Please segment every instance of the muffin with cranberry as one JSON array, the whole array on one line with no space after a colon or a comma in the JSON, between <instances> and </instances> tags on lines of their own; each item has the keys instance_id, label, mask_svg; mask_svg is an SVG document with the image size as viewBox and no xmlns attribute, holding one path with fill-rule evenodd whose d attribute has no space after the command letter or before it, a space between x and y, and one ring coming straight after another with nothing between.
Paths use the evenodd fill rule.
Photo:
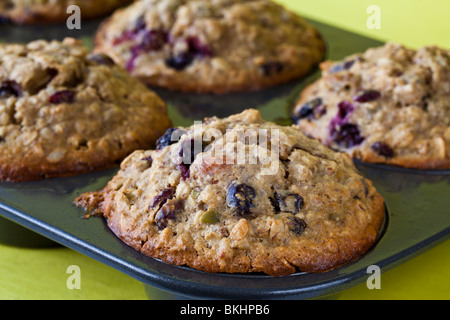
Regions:
<instances>
[{"instance_id":1,"label":"muffin with cranberry","mask_svg":"<svg viewBox=\"0 0 450 320\"><path fill-rule=\"evenodd\" d=\"M100 54L92 54L77 40L68 38L61 42L40 40L25 44L0 44L0 180L13 181L25 181L52 177L67 176L115 166L134 150L153 147L156 140L170 125L164 101L139 81L131 76L121 67L115 64L108 56Z\"/></svg>"},{"instance_id":2,"label":"muffin with cranberry","mask_svg":"<svg viewBox=\"0 0 450 320\"><path fill-rule=\"evenodd\" d=\"M366 52L350 56L339 62L328 61L321 65L322 76L302 92L293 112L293 120L306 134L319 140L327 146L346 153L357 159L368 162L389 164L408 168L427 169L450 169L450 51L434 46L422 47L417 50L406 48L400 44L388 43L380 47L368 49Z\"/></svg>"},{"instance_id":3,"label":"muffin with cranberry","mask_svg":"<svg viewBox=\"0 0 450 320\"><path fill-rule=\"evenodd\" d=\"M152 85L178 91L223 93L241 91L256 90L271 86L304 76L315 65L319 63L324 55L325 45L318 31L296 14L269 0L223 0L219 1L199 0L140 0L128 7L117 12L101 26L96 37L96 51L107 53L118 63L124 66L133 75Z\"/></svg>"},{"instance_id":4,"label":"muffin with cranberry","mask_svg":"<svg viewBox=\"0 0 450 320\"><path fill-rule=\"evenodd\" d=\"M159 139L155 150L136 151L121 163L121 169L103 190L88 192L79 196L75 201L76 205L85 209L91 215L103 216L114 233L128 245L144 254L174 265L186 265L203 271L233 273L261 272L276 276L287 275L298 271L323 272L336 268L358 258L375 244L385 215L384 201L371 182L359 173L348 155L334 151L307 137L295 126L283 126L264 121L258 111L250 109L223 119L209 118L188 128L171 128Z\"/></svg>"}]
</instances>

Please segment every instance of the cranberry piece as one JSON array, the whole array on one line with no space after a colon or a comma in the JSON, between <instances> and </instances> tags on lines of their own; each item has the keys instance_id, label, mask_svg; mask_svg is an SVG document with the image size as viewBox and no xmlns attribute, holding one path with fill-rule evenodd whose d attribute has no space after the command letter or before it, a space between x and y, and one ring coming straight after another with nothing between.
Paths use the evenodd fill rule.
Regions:
<instances>
[{"instance_id":1,"label":"cranberry piece","mask_svg":"<svg viewBox=\"0 0 450 320\"><path fill-rule=\"evenodd\" d=\"M282 72L284 70L284 66L282 63L275 61L271 61L262 65L261 68L265 76L270 76L275 75Z\"/></svg>"},{"instance_id":2,"label":"cranberry piece","mask_svg":"<svg viewBox=\"0 0 450 320\"><path fill-rule=\"evenodd\" d=\"M168 225L169 221L172 220L172 221L176 220L177 214L179 212L182 210L182 206L181 201L177 200L170 200L161 207L158 211L155 216L155 222L159 230L161 230L165 229Z\"/></svg>"},{"instance_id":3,"label":"cranberry piece","mask_svg":"<svg viewBox=\"0 0 450 320\"><path fill-rule=\"evenodd\" d=\"M189 52L197 56L201 57L205 57L212 56L212 52L211 48L204 44L196 37L191 36L187 38L188 48L189 46Z\"/></svg>"},{"instance_id":4,"label":"cranberry piece","mask_svg":"<svg viewBox=\"0 0 450 320\"><path fill-rule=\"evenodd\" d=\"M292 193L286 194L278 194L276 193L273 198L270 199L274 208L276 212L289 212L293 214L297 213L303 208L304 202L303 198L300 195Z\"/></svg>"},{"instance_id":5,"label":"cranberry piece","mask_svg":"<svg viewBox=\"0 0 450 320\"><path fill-rule=\"evenodd\" d=\"M0 98L8 98L13 96L18 97L22 94L22 92L21 85L15 81L11 80L8 80L3 83L0 87Z\"/></svg>"},{"instance_id":6,"label":"cranberry piece","mask_svg":"<svg viewBox=\"0 0 450 320\"><path fill-rule=\"evenodd\" d=\"M178 140L174 138L179 138L186 133L184 130L177 128L170 128L168 129L167 129L163 136L162 136L157 140L156 145L156 149L158 150L162 149L167 146L171 145L177 142L178 142Z\"/></svg>"},{"instance_id":7,"label":"cranberry piece","mask_svg":"<svg viewBox=\"0 0 450 320\"><path fill-rule=\"evenodd\" d=\"M289 217L289 227L290 231L297 235L301 235L303 233L307 226L306 222L302 219L298 217L294 216L293 217Z\"/></svg>"},{"instance_id":8,"label":"cranberry piece","mask_svg":"<svg viewBox=\"0 0 450 320\"><path fill-rule=\"evenodd\" d=\"M149 206L150 209L153 208L157 207L158 205L160 206L164 204L170 199L172 199L175 193L175 192L174 188L170 187L163 190L156 196L155 197L152 202Z\"/></svg>"},{"instance_id":9,"label":"cranberry piece","mask_svg":"<svg viewBox=\"0 0 450 320\"><path fill-rule=\"evenodd\" d=\"M150 168L153 162L153 160L151 156L147 156L149 157L146 157L140 160L145 161L147 161L147 163L148 161Z\"/></svg>"},{"instance_id":10,"label":"cranberry piece","mask_svg":"<svg viewBox=\"0 0 450 320\"><path fill-rule=\"evenodd\" d=\"M115 46L120 44L126 41L134 40L138 34L133 31L129 30L125 30L121 35L115 38L112 42L113 45Z\"/></svg>"},{"instance_id":11,"label":"cranberry piece","mask_svg":"<svg viewBox=\"0 0 450 320\"><path fill-rule=\"evenodd\" d=\"M333 141L339 145L346 148L350 148L354 146L359 145L365 139L361 136L359 128L354 124L348 122L349 118L351 114L355 108L349 101L343 101L338 104L338 114L334 117L330 123L330 136Z\"/></svg>"},{"instance_id":12,"label":"cranberry piece","mask_svg":"<svg viewBox=\"0 0 450 320\"><path fill-rule=\"evenodd\" d=\"M211 48L204 44L196 37L190 36L186 40L188 47L187 51L178 55L172 56L166 60L166 65L171 68L176 69L174 70L180 71L184 69L191 64L196 58L200 57L200 58L212 56L212 52Z\"/></svg>"},{"instance_id":13,"label":"cranberry piece","mask_svg":"<svg viewBox=\"0 0 450 320\"><path fill-rule=\"evenodd\" d=\"M140 50L143 51L159 50L164 46L167 41L167 32L166 32L162 30L149 30L151 31L146 31L141 44L139 46Z\"/></svg>"},{"instance_id":14,"label":"cranberry piece","mask_svg":"<svg viewBox=\"0 0 450 320\"><path fill-rule=\"evenodd\" d=\"M131 55L131 56L127 62L126 63L125 67L128 72L131 72L135 67L135 61L139 56L140 54L140 50L139 45L138 45L131 47L130 51Z\"/></svg>"},{"instance_id":15,"label":"cranberry piece","mask_svg":"<svg viewBox=\"0 0 450 320\"><path fill-rule=\"evenodd\" d=\"M322 116L325 112L326 114L326 108L319 109L318 107L322 105L323 102L321 98L316 98L304 104L297 113L293 116L293 120L295 123L302 119L307 118L311 119L312 118L317 114L318 116ZM320 112L315 112L318 111Z\"/></svg>"},{"instance_id":16,"label":"cranberry piece","mask_svg":"<svg viewBox=\"0 0 450 320\"><path fill-rule=\"evenodd\" d=\"M117 45L123 42L128 41L134 41L139 38L140 40L135 45L131 47L131 55L130 59L126 62L126 68L129 72L133 70L135 66L135 61L138 56L143 52L153 51L160 50L168 41L169 36L167 32L163 30L156 29L152 30L146 30L146 25L145 21L143 17L140 17L137 21L133 29L124 31L122 34L113 41L113 45Z\"/></svg>"},{"instance_id":17,"label":"cranberry piece","mask_svg":"<svg viewBox=\"0 0 450 320\"><path fill-rule=\"evenodd\" d=\"M177 166L178 168L181 172L181 177L183 181L190 178L190 166L183 163L182 163Z\"/></svg>"},{"instance_id":18,"label":"cranberry piece","mask_svg":"<svg viewBox=\"0 0 450 320\"><path fill-rule=\"evenodd\" d=\"M380 98L381 97L381 93L379 91L373 90L366 90L364 91L353 98L353 100L362 103L374 101Z\"/></svg>"},{"instance_id":19,"label":"cranberry piece","mask_svg":"<svg viewBox=\"0 0 450 320\"><path fill-rule=\"evenodd\" d=\"M145 31L146 25L146 23L144 17L140 17L136 22L134 26L131 30L125 30L120 36L116 37L113 41L113 45L118 45L126 41L135 40L138 35L142 32Z\"/></svg>"},{"instance_id":20,"label":"cranberry piece","mask_svg":"<svg viewBox=\"0 0 450 320\"><path fill-rule=\"evenodd\" d=\"M335 65L329 70L330 73L334 73L345 70L349 70L354 64L357 61L353 60L349 60Z\"/></svg>"},{"instance_id":21,"label":"cranberry piece","mask_svg":"<svg viewBox=\"0 0 450 320\"><path fill-rule=\"evenodd\" d=\"M374 143L373 143L371 147L376 153L387 158L392 158L394 155L394 150L387 144L383 142L379 141L378 141Z\"/></svg>"},{"instance_id":22,"label":"cranberry piece","mask_svg":"<svg viewBox=\"0 0 450 320\"><path fill-rule=\"evenodd\" d=\"M349 115L353 112L355 108L350 102L346 101L343 101L338 104L338 117L343 120L341 121L345 121L347 120Z\"/></svg>"},{"instance_id":23,"label":"cranberry piece","mask_svg":"<svg viewBox=\"0 0 450 320\"><path fill-rule=\"evenodd\" d=\"M354 124L349 123L345 123L340 126L340 128L333 131L331 136L332 140L340 146L347 148L351 148L360 144L364 141L364 137L362 137L359 128Z\"/></svg>"},{"instance_id":24,"label":"cranberry piece","mask_svg":"<svg viewBox=\"0 0 450 320\"><path fill-rule=\"evenodd\" d=\"M229 187L227 191L226 201L228 206L236 210L238 215L243 216L250 215L251 213L250 211L253 206L253 200L256 195L255 189L250 186L243 184L233 182Z\"/></svg>"},{"instance_id":25,"label":"cranberry piece","mask_svg":"<svg viewBox=\"0 0 450 320\"><path fill-rule=\"evenodd\" d=\"M99 53L100 54L92 54L88 56L88 60L95 62L98 64L108 66L114 66L115 64L114 60L110 57L108 55Z\"/></svg>"},{"instance_id":26,"label":"cranberry piece","mask_svg":"<svg viewBox=\"0 0 450 320\"><path fill-rule=\"evenodd\" d=\"M69 90L61 90L63 91L58 91L51 95L49 99L49 102L53 104L70 103L72 103L74 100L75 96L74 92L73 92Z\"/></svg>"}]
</instances>

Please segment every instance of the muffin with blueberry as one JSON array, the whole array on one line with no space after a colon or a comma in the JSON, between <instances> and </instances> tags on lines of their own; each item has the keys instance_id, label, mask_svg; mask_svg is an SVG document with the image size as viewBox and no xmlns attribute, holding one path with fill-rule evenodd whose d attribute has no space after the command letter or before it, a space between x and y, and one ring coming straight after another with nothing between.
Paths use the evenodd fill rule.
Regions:
<instances>
[{"instance_id":1,"label":"muffin with blueberry","mask_svg":"<svg viewBox=\"0 0 450 320\"><path fill-rule=\"evenodd\" d=\"M380 163L419 169L450 169L450 51L434 46L423 47L416 50L407 48L398 44L388 43L380 47L372 48L363 53L355 54L337 62L328 61L321 65L322 76L302 92L293 112L293 121L309 136L315 138L331 148L347 153L354 158L373 163Z\"/></svg>"},{"instance_id":2,"label":"muffin with blueberry","mask_svg":"<svg viewBox=\"0 0 450 320\"><path fill-rule=\"evenodd\" d=\"M149 148L154 146L156 140L170 125L164 101L107 56L102 54L92 54L77 40L68 38L61 42L40 40L25 44L0 44L0 179L14 182L73 175L116 166L131 152L140 148Z\"/></svg>"},{"instance_id":3,"label":"muffin with blueberry","mask_svg":"<svg viewBox=\"0 0 450 320\"><path fill-rule=\"evenodd\" d=\"M264 121L258 111L251 109L227 118L209 118L188 128L171 128L160 138L154 150L136 151L121 163L121 169L102 190L84 193L75 200L75 204L93 215L103 216L114 233L128 245L144 254L170 264L181 265L208 272L242 273L261 272L275 276L288 275L298 271L323 272L336 268L358 258L375 244L384 218L385 210L383 199L370 181L359 173L348 155L334 151L307 137L295 126L283 126Z\"/></svg>"},{"instance_id":4,"label":"muffin with blueberry","mask_svg":"<svg viewBox=\"0 0 450 320\"><path fill-rule=\"evenodd\" d=\"M139 0L130 6L117 12L101 26L96 37L96 51L107 53L119 64L125 67L133 75L152 85L178 91L223 93L241 91L257 90L304 76L322 59L325 49L324 41L318 31L296 14L269 0L223 0L219 1L199 0Z\"/></svg>"}]
</instances>

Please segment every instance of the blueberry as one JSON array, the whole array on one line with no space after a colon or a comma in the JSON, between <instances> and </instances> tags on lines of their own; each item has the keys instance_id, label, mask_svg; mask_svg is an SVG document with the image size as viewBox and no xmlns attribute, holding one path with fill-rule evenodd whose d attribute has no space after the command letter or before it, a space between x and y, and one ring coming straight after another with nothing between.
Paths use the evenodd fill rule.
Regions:
<instances>
[{"instance_id":1,"label":"blueberry","mask_svg":"<svg viewBox=\"0 0 450 320\"><path fill-rule=\"evenodd\" d=\"M231 208L235 209L238 215L242 216L251 215L250 209L255 206L253 204L253 199L257 196L254 188L245 184L233 182L229 187L227 191L226 202L227 200L227 205Z\"/></svg>"},{"instance_id":2,"label":"blueberry","mask_svg":"<svg viewBox=\"0 0 450 320\"><path fill-rule=\"evenodd\" d=\"M379 141L373 143L371 147L373 151L374 151L380 155L385 157L388 158L392 158L394 155L394 151L390 146L383 142Z\"/></svg>"},{"instance_id":3,"label":"blueberry","mask_svg":"<svg viewBox=\"0 0 450 320\"><path fill-rule=\"evenodd\" d=\"M353 100L362 103L374 101L380 98L381 96L380 92L376 90L366 90L354 97L353 96Z\"/></svg>"},{"instance_id":4,"label":"blueberry","mask_svg":"<svg viewBox=\"0 0 450 320\"><path fill-rule=\"evenodd\" d=\"M181 201L177 200L170 200L163 205L161 207L158 211L155 216L155 223L159 230L162 230L166 228L170 220L174 221L175 219L176 221L177 213L179 213L182 209L182 205Z\"/></svg>"},{"instance_id":5,"label":"blueberry","mask_svg":"<svg viewBox=\"0 0 450 320\"><path fill-rule=\"evenodd\" d=\"M312 118L316 113L315 111L317 110L319 106L321 106L323 102L321 98L316 98L304 104L300 109L293 117L293 119L294 123L295 123L302 119L307 118ZM325 108L316 114L320 116L323 115L323 111L324 109L326 113L326 108Z\"/></svg>"},{"instance_id":6,"label":"blueberry","mask_svg":"<svg viewBox=\"0 0 450 320\"><path fill-rule=\"evenodd\" d=\"M140 16L136 21L132 30L135 33L137 33L146 29L146 25L145 18L144 16Z\"/></svg>"},{"instance_id":7,"label":"blueberry","mask_svg":"<svg viewBox=\"0 0 450 320\"><path fill-rule=\"evenodd\" d=\"M284 66L282 63L275 61L271 61L266 63L261 66L262 71L265 76L270 76L275 75L282 72L284 68Z\"/></svg>"},{"instance_id":8,"label":"blueberry","mask_svg":"<svg viewBox=\"0 0 450 320\"><path fill-rule=\"evenodd\" d=\"M343 123L339 128L335 128L331 135L332 140L340 146L342 147L349 148L356 146L360 144L364 141L364 137L362 137L359 129L356 124L347 123Z\"/></svg>"},{"instance_id":9,"label":"blueberry","mask_svg":"<svg viewBox=\"0 0 450 320\"><path fill-rule=\"evenodd\" d=\"M275 193L274 197L270 199L273 206L274 206L275 212L289 212L293 214L297 213L303 208L304 202L303 198L300 195L292 193L285 194L281 194Z\"/></svg>"},{"instance_id":10,"label":"blueberry","mask_svg":"<svg viewBox=\"0 0 450 320\"><path fill-rule=\"evenodd\" d=\"M306 222L302 219L298 217L294 216L293 217L289 217L289 227L290 231L297 235L301 235L303 233L307 226Z\"/></svg>"},{"instance_id":11,"label":"blueberry","mask_svg":"<svg viewBox=\"0 0 450 320\"><path fill-rule=\"evenodd\" d=\"M108 55L100 53L96 54L92 54L88 56L88 60L89 60L98 64L108 66L114 66L115 64L115 63Z\"/></svg>"},{"instance_id":12,"label":"blueberry","mask_svg":"<svg viewBox=\"0 0 450 320\"><path fill-rule=\"evenodd\" d=\"M192 63L195 58L195 57L192 53L188 52L184 53L183 53L176 56L172 56L166 60L166 65L169 67L178 71L180 71L184 69Z\"/></svg>"},{"instance_id":13,"label":"blueberry","mask_svg":"<svg viewBox=\"0 0 450 320\"><path fill-rule=\"evenodd\" d=\"M167 146L171 145L178 142L178 140L185 132L184 130L177 128L171 128L167 129L163 136L162 136L157 140L156 145L156 149L158 150L162 149Z\"/></svg>"},{"instance_id":14,"label":"blueberry","mask_svg":"<svg viewBox=\"0 0 450 320\"><path fill-rule=\"evenodd\" d=\"M16 82L17 81L10 80L9 81L5 81L0 87L0 98L8 98L13 96L18 97L22 94L22 92L21 85Z\"/></svg>"},{"instance_id":15,"label":"blueberry","mask_svg":"<svg viewBox=\"0 0 450 320\"><path fill-rule=\"evenodd\" d=\"M72 103L74 100L75 96L74 92L73 92L69 90L62 90L56 92L49 97L49 102L53 104L70 103Z\"/></svg>"}]
</instances>

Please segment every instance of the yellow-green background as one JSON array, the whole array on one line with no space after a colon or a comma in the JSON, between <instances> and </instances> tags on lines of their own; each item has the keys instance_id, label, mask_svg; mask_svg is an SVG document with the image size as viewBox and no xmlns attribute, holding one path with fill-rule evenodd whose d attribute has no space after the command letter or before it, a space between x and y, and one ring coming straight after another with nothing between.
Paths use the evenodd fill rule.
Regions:
<instances>
[{"instance_id":1,"label":"yellow-green background","mask_svg":"<svg viewBox=\"0 0 450 320\"><path fill-rule=\"evenodd\" d=\"M63 247L48 249L26 249L0 245L0 299L147 299L143 285L138 281L116 270L72 250ZM450 49L450 0L285 0L277 1L297 11L307 17L384 41L396 41L415 48L425 45L438 45ZM345 299L450 299L450 239L424 253L381 275L381 289L369 290L364 283L342 292L337 298ZM381 11L381 29L370 30L365 26L368 15L366 10L369 5L378 5ZM69 275L66 271L69 265L78 265L81 270L81 289L69 290L65 284Z\"/></svg>"}]
</instances>

